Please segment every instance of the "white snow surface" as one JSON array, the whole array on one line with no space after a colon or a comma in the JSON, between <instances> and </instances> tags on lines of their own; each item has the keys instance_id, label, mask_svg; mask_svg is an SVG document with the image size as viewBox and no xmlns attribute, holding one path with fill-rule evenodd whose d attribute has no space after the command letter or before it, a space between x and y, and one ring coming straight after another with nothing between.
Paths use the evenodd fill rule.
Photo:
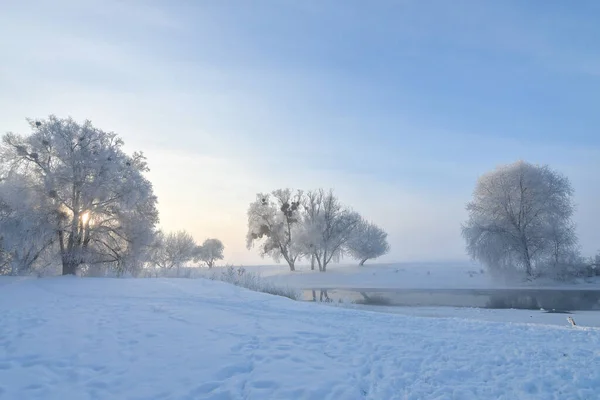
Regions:
<instances>
[{"instance_id":1,"label":"white snow surface","mask_svg":"<svg viewBox=\"0 0 600 400\"><path fill-rule=\"evenodd\" d=\"M491 309L471 307L455 307L401 306L362 305L345 303L343 307L361 310L398 314L416 317L447 318L469 319L473 320L503 322L532 324L566 326L570 324L566 318L571 316L579 327L591 327L600 328L600 311L575 311L568 313L552 313L545 310L503 309Z\"/></svg>"},{"instance_id":2,"label":"white snow surface","mask_svg":"<svg viewBox=\"0 0 600 400\"><path fill-rule=\"evenodd\" d=\"M202 279L130 279L58 278L36 279L0 278L0 399L82 399L386 399L600 399L600 329L492 322L445 318L425 318L354 310L293 301Z\"/></svg>"}]
</instances>

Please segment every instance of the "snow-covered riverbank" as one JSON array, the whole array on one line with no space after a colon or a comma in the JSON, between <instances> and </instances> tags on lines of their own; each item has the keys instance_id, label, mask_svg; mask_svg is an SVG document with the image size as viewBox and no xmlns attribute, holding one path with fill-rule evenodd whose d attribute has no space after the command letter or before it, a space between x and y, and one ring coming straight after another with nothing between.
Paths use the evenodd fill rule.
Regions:
<instances>
[{"instance_id":1,"label":"snow-covered riverbank","mask_svg":"<svg viewBox=\"0 0 600 400\"><path fill-rule=\"evenodd\" d=\"M86 279L70 278L24 279L0 278L0 399L219 399L423 399L428 398L451 399L593 399L600 390L600 330L438 318L423 318L352 310L300 302L248 291L217 282L180 279Z\"/></svg>"}]
</instances>

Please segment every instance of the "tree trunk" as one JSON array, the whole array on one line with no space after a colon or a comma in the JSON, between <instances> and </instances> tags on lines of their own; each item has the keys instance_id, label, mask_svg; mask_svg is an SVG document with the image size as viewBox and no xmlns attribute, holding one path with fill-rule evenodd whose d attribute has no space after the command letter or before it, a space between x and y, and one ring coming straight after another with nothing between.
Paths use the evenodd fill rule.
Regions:
<instances>
[{"instance_id":1,"label":"tree trunk","mask_svg":"<svg viewBox=\"0 0 600 400\"><path fill-rule=\"evenodd\" d=\"M311 270L315 271L315 258L314 254L312 255L311 256Z\"/></svg>"},{"instance_id":2,"label":"tree trunk","mask_svg":"<svg viewBox=\"0 0 600 400\"><path fill-rule=\"evenodd\" d=\"M523 236L522 241L524 248L524 259L526 271L526 273L528 277L532 277L532 271L531 258L529 252L527 241L525 237L524 238Z\"/></svg>"},{"instance_id":3,"label":"tree trunk","mask_svg":"<svg viewBox=\"0 0 600 400\"><path fill-rule=\"evenodd\" d=\"M359 266L363 266L364 264L364 263L369 259L365 258L361 260L359 264Z\"/></svg>"},{"instance_id":4,"label":"tree trunk","mask_svg":"<svg viewBox=\"0 0 600 400\"><path fill-rule=\"evenodd\" d=\"M79 264L79 257L81 257L78 250L80 250L76 245L75 231L78 226L74 226L72 222L72 231L68 233L67 240L67 246L61 246L62 271L62 275L76 275L77 268ZM58 232L62 239L64 239L64 233L62 230Z\"/></svg>"},{"instance_id":5,"label":"tree trunk","mask_svg":"<svg viewBox=\"0 0 600 400\"><path fill-rule=\"evenodd\" d=\"M76 275L77 267L77 262L71 257L67 255L65 255L64 257L63 255L62 266L62 275Z\"/></svg>"},{"instance_id":6,"label":"tree trunk","mask_svg":"<svg viewBox=\"0 0 600 400\"><path fill-rule=\"evenodd\" d=\"M62 263L62 275L75 275L74 269L72 265L69 261L68 253L65 248L64 237L64 231L60 228L57 233L58 233L59 242L61 259Z\"/></svg>"},{"instance_id":7,"label":"tree trunk","mask_svg":"<svg viewBox=\"0 0 600 400\"><path fill-rule=\"evenodd\" d=\"M318 254L314 254L314 258L316 259L319 270L320 271L322 271L322 263L321 258Z\"/></svg>"},{"instance_id":8,"label":"tree trunk","mask_svg":"<svg viewBox=\"0 0 600 400\"><path fill-rule=\"evenodd\" d=\"M528 277L532 277L532 268L530 259L527 255L525 258L525 263L526 273Z\"/></svg>"},{"instance_id":9,"label":"tree trunk","mask_svg":"<svg viewBox=\"0 0 600 400\"><path fill-rule=\"evenodd\" d=\"M293 272L295 271L295 260L293 260L289 257L288 257L287 253L286 253L282 251L283 258L284 258L290 268L290 271Z\"/></svg>"},{"instance_id":10,"label":"tree trunk","mask_svg":"<svg viewBox=\"0 0 600 400\"><path fill-rule=\"evenodd\" d=\"M322 272L326 272L327 260L327 253L325 250L323 254L322 262L320 261L319 263L321 273Z\"/></svg>"},{"instance_id":11,"label":"tree trunk","mask_svg":"<svg viewBox=\"0 0 600 400\"><path fill-rule=\"evenodd\" d=\"M11 260L10 264L11 266L11 275L14 276L18 275L18 270L19 270L17 262L15 260Z\"/></svg>"}]
</instances>

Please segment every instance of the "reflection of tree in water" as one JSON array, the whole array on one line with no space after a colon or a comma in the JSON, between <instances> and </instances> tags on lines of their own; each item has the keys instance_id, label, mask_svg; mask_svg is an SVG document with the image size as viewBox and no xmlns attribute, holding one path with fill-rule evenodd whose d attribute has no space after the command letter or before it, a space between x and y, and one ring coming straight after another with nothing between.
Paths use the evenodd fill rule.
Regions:
<instances>
[{"instance_id":1,"label":"reflection of tree in water","mask_svg":"<svg viewBox=\"0 0 600 400\"><path fill-rule=\"evenodd\" d=\"M323 301L324 298L325 300L325 302L329 302L333 301L329 297L327 291L328 290L319 290L320 294L319 297L319 301ZM317 302L316 292L317 291L313 289L312 292L313 301Z\"/></svg>"},{"instance_id":2,"label":"reflection of tree in water","mask_svg":"<svg viewBox=\"0 0 600 400\"><path fill-rule=\"evenodd\" d=\"M519 309L538 309L541 307L538 302L536 298L531 296L516 296L496 295L492 295L487 303L487 308L498 309L508 309L512 308Z\"/></svg>"},{"instance_id":3,"label":"reflection of tree in water","mask_svg":"<svg viewBox=\"0 0 600 400\"><path fill-rule=\"evenodd\" d=\"M518 293L491 295L486 307L498 309L504 308L527 309L538 309L542 308L546 309L569 310L594 310L600 309L600 291L549 291L545 292L541 291L540 292L517 294Z\"/></svg>"}]
</instances>

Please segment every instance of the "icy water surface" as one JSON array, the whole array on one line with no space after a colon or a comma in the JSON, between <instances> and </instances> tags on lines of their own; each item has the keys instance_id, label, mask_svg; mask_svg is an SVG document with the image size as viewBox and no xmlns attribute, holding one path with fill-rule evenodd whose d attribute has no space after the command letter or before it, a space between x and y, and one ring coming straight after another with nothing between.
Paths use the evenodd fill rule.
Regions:
<instances>
[{"instance_id":1,"label":"icy water surface","mask_svg":"<svg viewBox=\"0 0 600 400\"><path fill-rule=\"evenodd\" d=\"M308 301L350 301L363 304L394 306L436 306L473 307L495 309L543 309L552 312L581 311L588 310L600 310L600 290L564 289L531 289L527 288L519 289L375 289L361 288L320 290L319 288L303 290L304 299Z\"/></svg>"}]
</instances>

